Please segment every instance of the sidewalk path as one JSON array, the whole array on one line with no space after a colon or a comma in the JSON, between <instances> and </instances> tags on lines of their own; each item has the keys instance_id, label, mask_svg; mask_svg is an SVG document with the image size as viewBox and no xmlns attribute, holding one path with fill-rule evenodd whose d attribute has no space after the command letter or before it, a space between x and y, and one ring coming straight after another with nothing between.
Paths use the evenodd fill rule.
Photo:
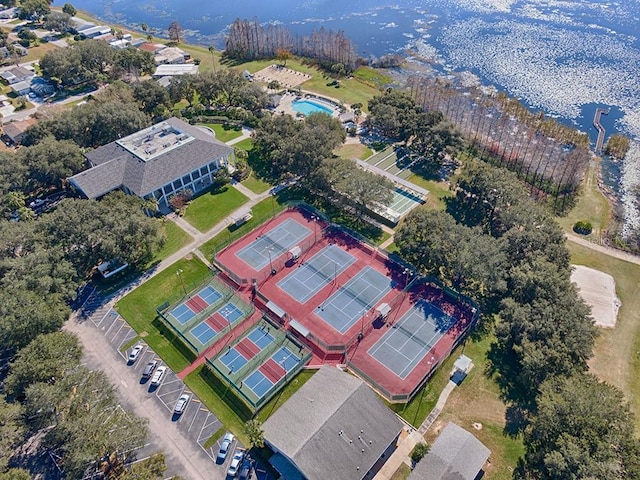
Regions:
<instances>
[{"instance_id":1,"label":"sidewalk path","mask_svg":"<svg viewBox=\"0 0 640 480\"><path fill-rule=\"evenodd\" d=\"M593 250L613 257L621 260L640 265L640 256L610 247L594 243L583 237L567 232L565 236L569 241Z\"/></svg>"}]
</instances>

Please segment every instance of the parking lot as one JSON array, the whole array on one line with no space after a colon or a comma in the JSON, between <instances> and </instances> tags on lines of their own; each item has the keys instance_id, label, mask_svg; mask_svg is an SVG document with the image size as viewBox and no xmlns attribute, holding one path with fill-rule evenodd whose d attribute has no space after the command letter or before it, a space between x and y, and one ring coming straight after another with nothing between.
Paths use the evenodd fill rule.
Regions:
<instances>
[{"instance_id":1,"label":"parking lot","mask_svg":"<svg viewBox=\"0 0 640 480\"><path fill-rule=\"evenodd\" d=\"M122 359L123 367L131 369L136 373L139 379L140 395L145 395L154 399L163 409L176 427L186 436L201 448L214 463L219 447L217 443L207 449L203 445L222 427L221 423L186 386L169 367L161 383L157 388L151 385L150 379L141 377L146 364L154 359L157 363L156 369L164 364L158 355L142 341L138 342L133 342L137 335L135 331L125 322L123 318L97 295L91 294L82 306L81 317L91 321L118 353ZM174 415L173 411L177 400L183 393L192 396L182 415ZM143 345L143 349L134 363L127 362L131 347L138 344ZM125 351L124 346L130 347Z\"/></svg>"},{"instance_id":2,"label":"parking lot","mask_svg":"<svg viewBox=\"0 0 640 480\"><path fill-rule=\"evenodd\" d=\"M211 478L226 478L226 472L236 448L243 448L235 439L222 466L216 464L215 460L220 447L221 437L211 447L205 448L205 444L222 426L220 420L204 406L204 405L171 369L167 367L166 374L158 387L152 386L149 378L143 378L142 373L147 363L153 360L157 362L156 370L161 366L166 366L159 356L143 341L133 341L138 335L118 313L108 304L108 300L93 292L85 292L79 302L82 306L79 313L81 318L90 321L103 335L122 360L123 368L132 369L138 379L141 397L146 396L158 404L176 428L202 450L212 462ZM150 442L136 450L138 459L143 459L159 450L150 437ZM180 416L173 413L176 402L182 394L189 394L191 398L184 412ZM257 464L250 478L256 480L270 480L266 470ZM128 362L129 354L134 345L142 345L143 348L135 362ZM181 471L173 471L173 465L168 464L166 476L180 475Z\"/></svg>"}]
</instances>

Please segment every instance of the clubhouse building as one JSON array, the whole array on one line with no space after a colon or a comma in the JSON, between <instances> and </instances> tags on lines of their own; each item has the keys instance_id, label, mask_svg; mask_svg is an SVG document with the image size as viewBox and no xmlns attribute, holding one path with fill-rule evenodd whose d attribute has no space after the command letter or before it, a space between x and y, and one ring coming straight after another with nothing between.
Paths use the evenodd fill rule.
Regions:
<instances>
[{"instance_id":1,"label":"clubhouse building","mask_svg":"<svg viewBox=\"0 0 640 480\"><path fill-rule=\"evenodd\" d=\"M160 209L166 208L170 197L181 190L190 189L194 194L212 185L215 172L222 167L233 168L235 159L233 148L217 140L212 132L191 125L174 117L86 153L85 157L91 168L69 178L70 185L88 199L95 199L117 189L144 199L156 199Z\"/></svg>"}]
</instances>

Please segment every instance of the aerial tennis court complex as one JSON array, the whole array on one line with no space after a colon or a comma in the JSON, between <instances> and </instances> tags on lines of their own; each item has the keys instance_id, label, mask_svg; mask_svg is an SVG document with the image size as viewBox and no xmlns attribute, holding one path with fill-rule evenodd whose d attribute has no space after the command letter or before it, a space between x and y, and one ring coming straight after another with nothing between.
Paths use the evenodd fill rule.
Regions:
<instances>
[{"instance_id":1,"label":"aerial tennis court complex","mask_svg":"<svg viewBox=\"0 0 640 480\"><path fill-rule=\"evenodd\" d=\"M291 208L218 253L213 261L243 291L250 292L254 303L271 321L268 328L289 333L290 340L313 351L313 363L346 363L350 369L364 378L390 401L408 401L469 330L478 313L472 302L442 288L436 282L416 278L408 266L394 262L376 248L358 240L311 210L300 208ZM228 379L255 405L287 376L287 367L279 364L278 358L304 358L291 348L268 358L259 352L258 333L252 333L212 360L213 367L219 374L226 371ZM269 362L259 365L251 359L260 357Z\"/></svg>"}]
</instances>

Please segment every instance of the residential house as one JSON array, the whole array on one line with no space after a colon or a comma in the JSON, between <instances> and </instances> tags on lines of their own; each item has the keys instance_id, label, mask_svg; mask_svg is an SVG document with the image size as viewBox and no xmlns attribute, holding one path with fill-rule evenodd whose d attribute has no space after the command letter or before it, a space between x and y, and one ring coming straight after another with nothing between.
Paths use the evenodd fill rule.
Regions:
<instances>
[{"instance_id":1,"label":"residential house","mask_svg":"<svg viewBox=\"0 0 640 480\"><path fill-rule=\"evenodd\" d=\"M401 421L363 381L332 366L324 366L309 380L263 424L265 444L275 452L269 461L284 479L330 480L354 480L372 478L396 447L398 438L403 426Z\"/></svg>"},{"instance_id":2,"label":"residential house","mask_svg":"<svg viewBox=\"0 0 640 480\"><path fill-rule=\"evenodd\" d=\"M83 38L88 39L93 39L100 36L110 34L112 30L111 27L103 25L94 26L78 30L78 34Z\"/></svg>"},{"instance_id":3,"label":"residential house","mask_svg":"<svg viewBox=\"0 0 640 480\"><path fill-rule=\"evenodd\" d=\"M192 64L165 64L161 65L158 65L153 75L154 78L169 77L187 75L194 75L198 73L198 65Z\"/></svg>"},{"instance_id":4,"label":"residential house","mask_svg":"<svg viewBox=\"0 0 640 480\"><path fill-rule=\"evenodd\" d=\"M213 183L215 173L222 167L233 168L234 158L234 149L215 139L211 133L176 118L169 119L86 153L85 156L91 168L69 178L69 183L84 196L91 199L98 198L115 189L121 189L127 193L146 199L155 198L161 208L166 207L169 199L174 193L187 189L197 193Z\"/></svg>"},{"instance_id":5,"label":"residential house","mask_svg":"<svg viewBox=\"0 0 640 480\"><path fill-rule=\"evenodd\" d=\"M169 64L183 64L190 59L190 55L182 50L176 47L166 47L154 54L154 58L156 65Z\"/></svg>"},{"instance_id":6,"label":"residential house","mask_svg":"<svg viewBox=\"0 0 640 480\"><path fill-rule=\"evenodd\" d=\"M21 121L13 121L9 123L3 125L3 131L5 136L15 145L21 144L25 131L31 126L35 124L36 120L33 118L28 118Z\"/></svg>"},{"instance_id":7,"label":"residential house","mask_svg":"<svg viewBox=\"0 0 640 480\"><path fill-rule=\"evenodd\" d=\"M26 68L21 66L16 66L4 72L0 73L0 76L6 84L11 85L29 80L35 76L35 72L31 69Z\"/></svg>"},{"instance_id":8,"label":"residential house","mask_svg":"<svg viewBox=\"0 0 640 480\"><path fill-rule=\"evenodd\" d=\"M483 468L490 454L490 450L469 432L454 423L448 423L437 438L427 454L417 464L407 480L448 480L452 479L459 480L476 480L483 476Z\"/></svg>"}]
</instances>

